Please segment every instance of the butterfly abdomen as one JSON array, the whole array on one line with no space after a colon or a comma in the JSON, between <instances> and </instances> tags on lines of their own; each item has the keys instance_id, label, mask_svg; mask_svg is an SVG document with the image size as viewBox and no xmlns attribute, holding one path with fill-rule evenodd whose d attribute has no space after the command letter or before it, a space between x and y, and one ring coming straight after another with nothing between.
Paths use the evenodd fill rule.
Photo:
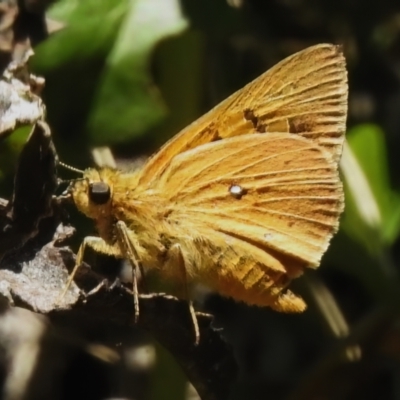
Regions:
<instances>
[{"instance_id":1,"label":"butterfly abdomen","mask_svg":"<svg viewBox=\"0 0 400 400\"><path fill-rule=\"evenodd\" d=\"M286 291L286 287L293 278L300 275L306 266L304 262L287 256L280 256L271 250L267 252L253 245L227 235L221 235L219 240L201 247L207 252L202 252L203 260L200 276L202 277L201 281L225 297L230 297L237 301L241 301L249 304L263 307L268 306L281 311L292 312L302 312L305 308L305 304L300 298Z\"/></svg>"},{"instance_id":2,"label":"butterfly abdomen","mask_svg":"<svg viewBox=\"0 0 400 400\"><path fill-rule=\"evenodd\" d=\"M290 312L302 312L306 307L302 299L290 292L286 292L286 288L290 281L287 273L270 270L266 270L266 266L262 265L258 262L250 258L241 262L236 265L225 265L221 264L216 266L214 276L210 283L221 295L232 298L237 301L241 301L247 304L264 307L269 306L279 311Z\"/></svg>"}]
</instances>

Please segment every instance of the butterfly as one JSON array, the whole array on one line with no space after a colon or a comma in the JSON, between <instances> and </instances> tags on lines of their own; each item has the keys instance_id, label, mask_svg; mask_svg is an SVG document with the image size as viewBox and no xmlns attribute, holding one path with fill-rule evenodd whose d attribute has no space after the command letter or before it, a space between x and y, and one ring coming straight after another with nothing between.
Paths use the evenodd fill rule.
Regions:
<instances>
[{"instance_id":1,"label":"butterfly","mask_svg":"<svg viewBox=\"0 0 400 400\"><path fill-rule=\"evenodd\" d=\"M343 190L338 171L338 165L345 136L348 92L345 60L340 46L320 44L299 52L283 60L184 129L163 146L141 169L131 172L122 172L111 168L87 169L81 179L77 179L69 190L77 208L95 221L98 235L85 238L78 252L76 266L70 280L81 263L86 247L92 247L95 251L130 260L134 270L156 270L164 277L185 286L191 282L199 282L207 285L220 294L251 305L266 306L278 311L301 312L306 308L305 302L287 288L292 279L299 277L307 267L316 268L338 228L340 214L343 210ZM136 281L134 281L136 297L135 305L138 316Z\"/></svg>"}]
</instances>

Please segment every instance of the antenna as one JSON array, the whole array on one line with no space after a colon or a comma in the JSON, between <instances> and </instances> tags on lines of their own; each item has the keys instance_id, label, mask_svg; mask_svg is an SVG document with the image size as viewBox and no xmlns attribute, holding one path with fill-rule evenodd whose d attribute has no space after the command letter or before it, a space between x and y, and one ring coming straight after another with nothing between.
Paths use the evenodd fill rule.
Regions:
<instances>
[{"instance_id":1,"label":"antenna","mask_svg":"<svg viewBox=\"0 0 400 400\"><path fill-rule=\"evenodd\" d=\"M73 179L66 179L68 180L58 178L57 181L57 185L59 185L67 183L75 182L87 179L85 178L81 177L83 178Z\"/></svg>"},{"instance_id":2,"label":"antenna","mask_svg":"<svg viewBox=\"0 0 400 400\"><path fill-rule=\"evenodd\" d=\"M67 169L72 171L83 175L84 173L84 171L74 167L68 165L62 162L58 162L58 166L59 165L65 168L66 169Z\"/></svg>"}]
</instances>

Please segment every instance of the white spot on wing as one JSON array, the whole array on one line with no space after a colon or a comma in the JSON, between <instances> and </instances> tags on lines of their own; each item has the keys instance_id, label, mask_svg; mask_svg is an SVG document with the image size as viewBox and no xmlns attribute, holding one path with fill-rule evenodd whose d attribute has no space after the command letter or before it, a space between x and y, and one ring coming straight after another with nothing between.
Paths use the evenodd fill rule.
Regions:
<instances>
[{"instance_id":1,"label":"white spot on wing","mask_svg":"<svg viewBox=\"0 0 400 400\"><path fill-rule=\"evenodd\" d=\"M231 185L229 189L230 194L235 198L237 199L241 199L241 198L245 193L246 195L246 190L242 187L239 185Z\"/></svg>"}]
</instances>

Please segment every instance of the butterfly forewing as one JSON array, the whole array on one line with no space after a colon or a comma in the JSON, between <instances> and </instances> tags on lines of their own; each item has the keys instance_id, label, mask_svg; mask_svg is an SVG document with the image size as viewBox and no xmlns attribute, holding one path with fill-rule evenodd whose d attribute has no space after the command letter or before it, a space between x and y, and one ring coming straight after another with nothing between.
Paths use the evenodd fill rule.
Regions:
<instances>
[{"instance_id":1,"label":"butterfly forewing","mask_svg":"<svg viewBox=\"0 0 400 400\"><path fill-rule=\"evenodd\" d=\"M182 131L164 146L145 166L140 177L139 184L145 187L158 179L171 161L176 155L204 144L235 136L258 133L281 132L297 134L309 139L326 150L336 162L339 158L344 138L347 107L347 76L344 57L339 46L321 44L304 50L289 57L282 61L239 91L232 95L209 112Z\"/></svg>"}]
</instances>

